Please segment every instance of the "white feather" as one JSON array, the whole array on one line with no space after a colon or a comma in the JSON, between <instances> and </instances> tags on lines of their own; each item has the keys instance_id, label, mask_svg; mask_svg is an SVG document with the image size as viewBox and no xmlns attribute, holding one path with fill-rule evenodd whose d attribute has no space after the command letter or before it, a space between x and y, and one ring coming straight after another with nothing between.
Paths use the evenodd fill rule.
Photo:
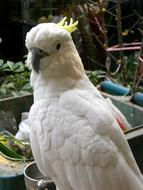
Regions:
<instances>
[{"instance_id":1,"label":"white feather","mask_svg":"<svg viewBox=\"0 0 143 190\"><path fill-rule=\"evenodd\" d=\"M68 32L58 27L54 24L41 24L31 30L27 36L26 43L29 50L34 47L44 50L51 53L48 57L43 58L40 63L40 71L38 74L32 69L31 79L34 90L34 104L31 108L29 116L29 120L31 124L30 128L31 144L34 156L38 166L42 173L47 176L51 176L60 190L143 190L143 178L135 161L129 146L122 131L119 127L113 112L112 105L108 103L91 83L85 74L82 63L73 43L71 37ZM61 45L60 51L54 51L55 44L58 41ZM28 64L30 64L30 58L28 58Z\"/></svg>"}]
</instances>

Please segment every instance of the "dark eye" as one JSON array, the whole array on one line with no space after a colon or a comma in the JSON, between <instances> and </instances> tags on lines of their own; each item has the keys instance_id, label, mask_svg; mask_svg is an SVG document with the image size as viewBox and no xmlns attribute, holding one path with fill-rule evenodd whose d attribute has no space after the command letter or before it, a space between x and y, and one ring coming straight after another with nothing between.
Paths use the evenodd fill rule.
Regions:
<instances>
[{"instance_id":1,"label":"dark eye","mask_svg":"<svg viewBox=\"0 0 143 190\"><path fill-rule=\"evenodd\" d=\"M38 54L41 55L44 53L41 49L37 49Z\"/></svg>"},{"instance_id":2,"label":"dark eye","mask_svg":"<svg viewBox=\"0 0 143 190\"><path fill-rule=\"evenodd\" d=\"M61 45L59 42L56 47L58 51L60 49Z\"/></svg>"}]
</instances>

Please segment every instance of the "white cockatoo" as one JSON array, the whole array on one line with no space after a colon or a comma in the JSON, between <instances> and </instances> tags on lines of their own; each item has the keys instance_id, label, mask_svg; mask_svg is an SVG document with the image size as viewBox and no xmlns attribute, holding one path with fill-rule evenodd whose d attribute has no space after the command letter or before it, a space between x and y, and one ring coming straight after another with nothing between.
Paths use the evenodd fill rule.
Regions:
<instances>
[{"instance_id":1,"label":"white cockatoo","mask_svg":"<svg viewBox=\"0 0 143 190\"><path fill-rule=\"evenodd\" d=\"M72 40L71 34L76 28L77 22L70 21L69 26L66 22L65 18L59 24L51 23L46 23L40 24L34 27L27 33L26 40L26 46L29 52L27 60L27 64L31 70L31 81L34 91L34 103L31 108L29 113L30 131L30 138L33 154L38 167L44 176L50 176L54 181L58 189L63 190L143 190L143 177L137 165L124 135L118 124L113 110L111 104L106 101L95 87L91 83L86 75L79 55Z\"/></svg>"}]
</instances>

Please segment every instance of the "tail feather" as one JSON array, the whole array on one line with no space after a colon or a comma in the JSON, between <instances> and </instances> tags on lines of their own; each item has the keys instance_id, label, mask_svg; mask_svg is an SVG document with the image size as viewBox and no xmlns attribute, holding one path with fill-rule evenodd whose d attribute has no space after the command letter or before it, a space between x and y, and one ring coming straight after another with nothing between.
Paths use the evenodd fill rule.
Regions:
<instances>
[{"instance_id":1,"label":"tail feather","mask_svg":"<svg viewBox=\"0 0 143 190\"><path fill-rule=\"evenodd\" d=\"M141 180L139 178L131 169L122 158L119 161L118 165L114 168L110 168L106 169L102 168L99 170L98 168L97 172L95 167L94 171L96 171L96 176L98 175L99 180L101 181L102 187L103 188L96 188L99 190L134 190L143 190L143 184Z\"/></svg>"}]
</instances>

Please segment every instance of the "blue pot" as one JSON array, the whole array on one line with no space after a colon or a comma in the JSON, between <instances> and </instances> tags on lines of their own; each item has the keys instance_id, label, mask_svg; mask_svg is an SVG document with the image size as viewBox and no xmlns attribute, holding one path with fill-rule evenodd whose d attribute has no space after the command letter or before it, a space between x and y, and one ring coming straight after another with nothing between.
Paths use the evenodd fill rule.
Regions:
<instances>
[{"instance_id":1,"label":"blue pot","mask_svg":"<svg viewBox=\"0 0 143 190\"><path fill-rule=\"evenodd\" d=\"M0 171L0 190L26 190L24 178L24 168L27 164L26 162L10 160L6 158L1 155L0 156L0 166L1 164Z\"/></svg>"},{"instance_id":2,"label":"blue pot","mask_svg":"<svg viewBox=\"0 0 143 190\"><path fill-rule=\"evenodd\" d=\"M0 190L26 190L24 180L24 175L22 172L21 174L10 176L0 176Z\"/></svg>"},{"instance_id":3,"label":"blue pot","mask_svg":"<svg viewBox=\"0 0 143 190\"><path fill-rule=\"evenodd\" d=\"M100 83L101 90L109 94L119 96L126 95L129 91L129 89L120 85L114 83L110 81L104 81Z\"/></svg>"},{"instance_id":4,"label":"blue pot","mask_svg":"<svg viewBox=\"0 0 143 190\"><path fill-rule=\"evenodd\" d=\"M143 106L143 93L138 92L136 93L132 96L131 101L132 102L138 105Z\"/></svg>"}]
</instances>

